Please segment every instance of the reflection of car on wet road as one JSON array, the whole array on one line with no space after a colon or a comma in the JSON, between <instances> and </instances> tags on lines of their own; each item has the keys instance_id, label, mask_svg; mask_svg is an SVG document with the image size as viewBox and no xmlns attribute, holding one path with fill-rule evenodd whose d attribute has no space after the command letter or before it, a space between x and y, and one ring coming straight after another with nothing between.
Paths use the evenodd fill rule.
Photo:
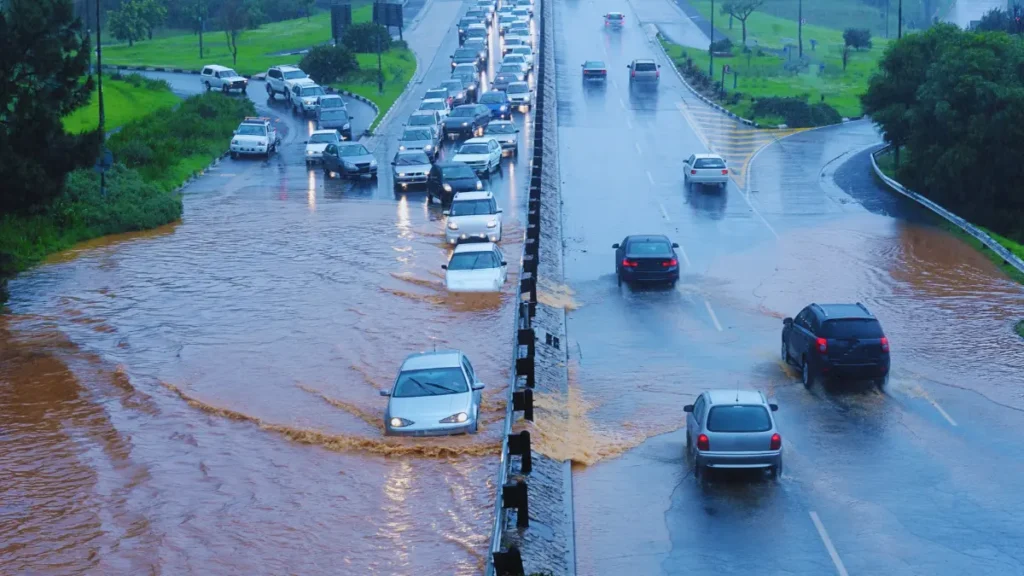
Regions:
<instances>
[{"instance_id":1,"label":"reflection of car on wet road","mask_svg":"<svg viewBox=\"0 0 1024 576\"><path fill-rule=\"evenodd\" d=\"M312 79L307 79L303 80L298 80L293 83L290 94L290 102L292 109L295 114L304 116L313 113L317 110L317 103L318 99L326 94L323 88L315 83Z\"/></svg>"},{"instance_id":2,"label":"reflection of car on wet road","mask_svg":"<svg viewBox=\"0 0 1024 576\"><path fill-rule=\"evenodd\" d=\"M480 137L467 140L457 149L453 158L453 162L463 162L475 170L478 174L490 176L492 172L501 169L502 148L495 138L487 137Z\"/></svg>"},{"instance_id":3,"label":"reflection of car on wet road","mask_svg":"<svg viewBox=\"0 0 1024 576\"><path fill-rule=\"evenodd\" d=\"M518 156L518 135L519 131L515 124L510 121L499 120L490 122L485 130L484 135L493 138L499 142L503 152L508 151L514 156Z\"/></svg>"},{"instance_id":4,"label":"reflection of car on wet road","mask_svg":"<svg viewBox=\"0 0 1024 576\"><path fill-rule=\"evenodd\" d=\"M586 61L581 65L582 69L582 77L584 81L590 81L594 80L599 81L605 81L607 77L607 67L603 61Z\"/></svg>"},{"instance_id":5,"label":"reflection of car on wet road","mask_svg":"<svg viewBox=\"0 0 1024 576\"><path fill-rule=\"evenodd\" d=\"M714 154L693 154L684 161L684 184L715 185L722 188L727 185L729 178L729 171L725 161L721 156Z\"/></svg>"},{"instance_id":6,"label":"reflection of car on wet road","mask_svg":"<svg viewBox=\"0 0 1024 576\"><path fill-rule=\"evenodd\" d=\"M352 140L352 133L351 118L347 112L347 109L337 108L331 109L318 109L316 113L318 130L332 129L338 131L343 139L348 140Z\"/></svg>"},{"instance_id":7,"label":"reflection of car on wet road","mask_svg":"<svg viewBox=\"0 0 1024 576\"><path fill-rule=\"evenodd\" d=\"M510 117L510 104L509 99L505 92L496 90L492 90L481 95L479 99L480 104L488 107L495 118L504 119Z\"/></svg>"},{"instance_id":8,"label":"reflection of car on wet road","mask_svg":"<svg viewBox=\"0 0 1024 576\"><path fill-rule=\"evenodd\" d=\"M489 191L461 192L455 195L450 208L443 213L446 218L445 232L446 242L450 244L456 244L462 241L475 240L488 240L492 242L497 242L501 240L502 228L502 210L498 207L493 194Z\"/></svg>"},{"instance_id":9,"label":"reflection of car on wet road","mask_svg":"<svg viewBox=\"0 0 1024 576\"><path fill-rule=\"evenodd\" d=\"M275 127L269 118L261 117L246 117L234 132L229 148L231 157L236 158L241 155L265 155L268 159L270 154L275 151L280 143L280 138Z\"/></svg>"},{"instance_id":10,"label":"reflection of car on wet road","mask_svg":"<svg viewBox=\"0 0 1024 576\"><path fill-rule=\"evenodd\" d=\"M214 89L224 92L236 90L243 94L246 91L249 81L233 70L224 66L214 65L207 65L201 71L200 78L201 82L207 91Z\"/></svg>"},{"instance_id":11,"label":"reflection of car on wet road","mask_svg":"<svg viewBox=\"0 0 1024 576\"><path fill-rule=\"evenodd\" d=\"M323 153L327 146L331 144L339 144L341 139L337 131L332 129L314 131L310 136L306 143L305 154L305 160L307 164L321 161Z\"/></svg>"},{"instance_id":12,"label":"reflection of car on wet road","mask_svg":"<svg viewBox=\"0 0 1024 576\"><path fill-rule=\"evenodd\" d=\"M466 191L476 191L483 190L483 183L471 167L461 162L441 162L434 164L427 181L428 201L432 202L434 198L440 199L443 206L450 204L455 193Z\"/></svg>"},{"instance_id":13,"label":"reflection of car on wet road","mask_svg":"<svg viewBox=\"0 0 1024 576\"><path fill-rule=\"evenodd\" d=\"M887 383L890 366L889 342L877 318L861 303L851 304L812 304L806 307L795 318L785 318L783 322L781 357L786 363L800 367L804 385L810 387L819 378L826 377L864 379L872 380L881 389Z\"/></svg>"},{"instance_id":14,"label":"reflection of car on wet road","mask_svg":"<svg viewBox=\"0 0 1024 576\"><path fill-rule=\"evenodd\" d=\"M454 250L448 264L441 266L446 270L445 279L447 289L452 292L499 292L507 277L507 264L501 251L496 244L490 242L480 243L472 243L458 244Z\"/></svg>"},{"instance_id":15,"label":"reflection of car on wet road","mask_svg":"<svg viewBox=\"0 0 1024 576\"><path fill-rule=\"evenodd\" d=\"M612 246L615 251L615 266L618 284L647 283L665 282L674 286L680 275L678 257L675 251L678 246L663 235L635 235L626 237L623 241Z\"/></svg>"},{"instance_id":16,"label":"reflection of car on wet road","mask_svg":"<svg viewBox=\"0 0 1024 576\"><path fill-rule=\"evenodd\" d=\"M632 86L635 83L657 83L660 77L660 66L655 61L647 59L637 59L626 66L630 71L629 81Z\"/></svg>"},{"instance_id":17,"label":"reflection of car on wet road","mask_svg":"<svg viewBox=\"0 0 1024 576\"><path fill-rule=\"evenodd\" d=\"M392 162L394 190L402 190L414 185L422 185L426 183L432 166L432 160L421 150L414 150L397 152Z\"/></svg>"},{"instance_id":18,"label":"reflection of car on wet road","mask_svg":"<svg viewBox=\"0 0 1024 576\"><path fill-rule=\"evenodd\" d=\"M524 107L529 108L531 105L531 92L528 82L510 82L506 88L505 91L511 104L515 107Z\"/></svg>"},{"instance_id":19,"label":"reflection of car on wet road","mask_svg":"<svg viewBox=\"0 0 1024 576\"><path fill-rule=\"evenodd\" d=\"M604 19L605 27L616 29L622 28L624 21L624 14L617 12L610 12L604 15Z\"/></svg>"},{"instance_id":20,"label":"reflection of car on wet road","mask_svg":"<svg viewBox=\"0 0 1024 576\"><path fill-rule=\"evenodd\" d=\"M342 177L366 177L377 178L378 164L376 160L366 147L359 143L351 142L343 142L339 144L329 144L325 149L322 156L324 174L330 177L335 173Z\"/></svg>"},{"instance_id":21,"label":"reflection of car on wet road","mask_svg":"<svg viewBox=\"0 0 1024 576\"><path fill-rule=\"evenodd\" d=\"M455 350L414 353L405 359L391 391L382 390L380 395L389 397L384 419L386 436L434 436L477 432L482 390L485 384L479 382L469 360L462 352Z\"/></svg>"},{"instance_id":22,"label":"reflection of car on wet road","mask_svg":"<svg viewBox=\"0 0 1024 576\"><path fill-rule=\"evenodd\" d=\"M418 111L436 112L443 120L451 112L446 101L442 99L430 99L428 100L423 100L417 110Z\"/></svg>"},{"instance_id":23,"label":"reflection of car on wet road","mask_svg":"<svg viewBox=\"0 0 1024 576\"><path fill-rule=\"evenodd\" d=\"M453 137L471 137L482 134L491 119L491 111L487 106L480 104L466 104L455 108L443 121L446 136Z\"/></svg>"},{"instance_id":24,"label":"reflection of car on wet road","mask_svg":"<svg viewBox=\"0 0 1024 576\"><path fill-rule=\"evenodd\" d=\"M778 405L769 403L761 391L728 389L703 391L694 404L685 406L686 420L686 443L688 455L694 458L694 475L703 479L708 469L769 469L774 479L782 472L782 439L777 430L772 412L778 409Z\"/></svg>"},{"instance_id":25,"label":"reflection of car on wet road","mask_svg":"<svg viewBox=\"0 0 1024 576\"><path fill-rule=\"evenodd\" d=\"M426 127L431 129L438 140L443 136L443 129L441 117L436 111L415 111L409 118L405 126L408 127Z\"/></svg>"},{"instance_id":26,"label":"reflection of car on wet road","mask_svg":"<svg viewBox=\"0 0 1024 576\"><path fill-rule=\"evenodd\" d=\"M276 66L269 68L265 76L267 96L272 98L277 94L281 94L290 99L291 88L295 81L306 79L308 76L305 72L298 68L293 66Z\"/></svg>"}]
</instances>

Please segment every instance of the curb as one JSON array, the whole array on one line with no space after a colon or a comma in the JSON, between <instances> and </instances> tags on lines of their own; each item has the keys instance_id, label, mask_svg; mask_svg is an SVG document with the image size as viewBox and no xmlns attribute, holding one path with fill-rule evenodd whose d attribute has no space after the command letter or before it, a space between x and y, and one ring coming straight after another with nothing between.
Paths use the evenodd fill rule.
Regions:
<instances>
[{"instance_id":1,"label":"curb","mask_svg":"<svg viewBox=\"0 0 1024 576\"><path fill-rule=\"evenodd\" d=\"M872 168L876 176L892 190L920 204L959 228L966 233L973 237L1003 259L1004 263L1013 267L1024 275L1024 261L1008 250L986 233L967 221L920 194L906 188L900 183L884 174L878 165L876 159L878 155L889 150L892 147L888 145L870 153Z\"/></svg>"},{"instance_id":2,"label":"curb","mask_svg":"<svg viewBox=\"0 0 1024 576\"><path fill-rule=\"evenodd\" d=\"M214 159L207 167L196 172L190 176L179 186L175 188L174 193L181 194L185 188L203 176L210 170L219 164L224 159L230 155L230 151L225 151Z\"/></svg>"}]
</instances>

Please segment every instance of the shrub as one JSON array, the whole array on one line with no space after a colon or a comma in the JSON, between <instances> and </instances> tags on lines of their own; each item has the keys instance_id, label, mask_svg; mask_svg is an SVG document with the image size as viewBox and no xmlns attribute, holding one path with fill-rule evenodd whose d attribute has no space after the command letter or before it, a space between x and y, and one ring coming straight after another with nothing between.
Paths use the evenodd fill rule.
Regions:
<instances>
[{"instance_id":1,"label":"shrub","mask_svg":"<svg viewBox=\"0 0 1024 576\"><path fill-rule=\"evenodd\" d=\"M732 42L729 38L727 38L713 42L710 46L711 51L715 53L731 53L734 46Z\"/></svg>"},{"instance_id":2,"label":"shrub","mask_svg":"<svg viewBox=\"0 0 1024 576\"><path fill-rule=\"evenodd\" d=\"M112 77L118 80L123 81L135 87L151 90L164 90L171 91L171 86L166 80L149 78L136 73L125 75L119 75Z\"/></svg>"},{"instance_id":3,"label":"shrub","mask_svg":"<svg viewBox=\"0 0 1024 576\"><path fill-rule=\"evenodd\" d=\"M778 116L783 118L786 125L793 128L818 126L839 123L841 119L839 113L829 105L824 103L808 104L806 98L788 97L784 98L774 97L768 97L756 100L753 105L753 112L755 116Z\"/></svg>"},{"instance_id":4,"label":"shrub","mask_svg":"<svg viewBox=\"0 0 1024 576\"><path fill-rule=\"evenodd\" d=\"M386 51L393 45L390 34L386 27L370 22L365 22L352 25L345 29L342 44L353 53L376 53L379 39L381 52Z\"/></svg>"},{"instance_id":5,"label":"shrub","mask_svg":"<svg viewBox=\"0 0 1024 576\"><path fill-rule=\"evenodd\" d=\"M870 49L872 46L870 29L863 29L848 28L843 32L844 44L855 49Z\"/></svg>"},{"instance_id":6,"label":"shrub","mask_svg":"<svg viewBox=\"0 0 1024 576\"><path fill-rule=\"evenodd\" d=\"M358 69L358 62L352 51L345 47L338 47L326 45L313 47L300 61L299 67L320 85L325 85L339 81L348 76Z\"/></svg>"}]
</instances>

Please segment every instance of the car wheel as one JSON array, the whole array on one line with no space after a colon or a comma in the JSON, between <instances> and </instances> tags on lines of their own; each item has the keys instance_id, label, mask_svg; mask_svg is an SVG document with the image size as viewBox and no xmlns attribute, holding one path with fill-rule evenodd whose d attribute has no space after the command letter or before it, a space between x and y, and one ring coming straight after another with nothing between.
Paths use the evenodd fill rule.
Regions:
<instances>
[{"instance_id":1,"label":"car wheel","mask_svg":"<svg viewBox=\"0 0 1024 576\"><path fill-rule=\"evenodd\" d=\"M269 99L273 99L274 97L274 92L271 86L269 84L265 87Z\"/></svg>"},{"instance_id":2,"label":"car wheel","mask_svg":"<svg viewBox=\"0 0 1024 576\"><path fill-rule=\"evenodd\" d=\"M231 159L237 159L238 155L236 154L238 153L232 152L230 154Z\"/></svg>"},{"instance_id":3,"label":"car wheel","mask_svg":"<svg viewBox=\"0 0 1024 576\"><path fill-rule=\"evenodd\" d=\"M877 387L879 391L884 391L888 384L889 376L887 375L882 378L876 379L874 383L876 387Z\"/></svg>"},{"instance_id":4,"label":"car wheel","mask_svg":"<svg viewBox=\"0 0 1024 576\"><path fill-rule=\"evenodd\" d=\"M617 286L621 287L623 283L623 279L621 273L616 272L617 280Z\"/></svg>"},{"instance_id":5,"label":"car wheel","mask_svg":"<svg viewBox=\"0 0 1024 576\"><path fill-rule=\"evenodd\" d=\"M470 434L475 434L478 432L479 426L479 415L478 412L469 431Z\"/></svg>"},{"instance_id":6,"label":"car wheel","mask_svg":"<svg viewBox=\"0 0 1024 576\"><path fill-rule=\"evenodd\" d=\"M327 179L331 178L331 172L326 166L322 167L322 168L324 175Z\"/></svg>"},{"instance_id":7,"label":"car wheel","mask_svg":"<svg viewBox=\"0 0 1024 576\"><path fill-rule=\"evenodd\" d=\"M205 88L207 92L211 91L211 86L209 82L208 81L203 84L205 84Z\"/></svg>"},{"instance_id":8,"label":"car wheel","mask_svg":"<svg viewBox=\"0 0 1024 576\"><path fill-rule=\"evenodd\" d=\"M805 357L802 361L802 381L806 389L810 389L813 385L815 380L815 375L812 370L809 363Z\"/></svg>"},{"instance_id":9,"label":"car wheel","mask_svg":"<svg viewBox=\"0 0 1024 576\"><path fill-rule=\"evenodd\" d=\"M670 287L674 289L677 285L678 279L674 279L670 281Z\"/></svg>"},{"instance_id":10,"label":"car wheel","mask_svg":"<svg viewBox=\"0 0 1024 576\"><path fill-rule=\"evenodd\" d=\"M781 456L779 460L777 465L771 467L770 472L772 479L777 481L781 476L783 467Z\"/></svg>"},{"instance_id":11,"label":"car wheel","mask_svg":"<svg viewBox=\"0 0 1024 576\"><path fill-rule=\"evenodd\" d=\"M780 355L783 362L787 366L792 364L791 359L788 352L788 348L785 339L783 339L781 345L781 351Z\"/></svg>"},{"instance_id":12,"label":"car wheel","mask_svg":"<svg viewBox=\"0 0 1024 576\"><path fill-rule=\"evenodd\" d=\"M221 86L221 91L222 93L227 94L229 90L227 85L226 84Z\"/></svg>"}]
</instances>

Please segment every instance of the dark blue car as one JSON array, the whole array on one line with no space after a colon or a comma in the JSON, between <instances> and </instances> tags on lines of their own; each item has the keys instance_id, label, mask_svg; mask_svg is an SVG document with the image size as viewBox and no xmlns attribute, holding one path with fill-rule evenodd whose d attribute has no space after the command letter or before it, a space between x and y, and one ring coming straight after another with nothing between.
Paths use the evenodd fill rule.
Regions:
<instances>
[{"instance_id":1,"label":"dark blue car","mask_svg":"<svg viewBox=\"0 0 1024 576\"><path fill-rule=\"evenodd\" d=\"M510 116L512 106L505 92L495 90L484 93L480 97L477 103L487 106L491 111L494 118L508 119Z\"/></svg>"}]
</instances>

